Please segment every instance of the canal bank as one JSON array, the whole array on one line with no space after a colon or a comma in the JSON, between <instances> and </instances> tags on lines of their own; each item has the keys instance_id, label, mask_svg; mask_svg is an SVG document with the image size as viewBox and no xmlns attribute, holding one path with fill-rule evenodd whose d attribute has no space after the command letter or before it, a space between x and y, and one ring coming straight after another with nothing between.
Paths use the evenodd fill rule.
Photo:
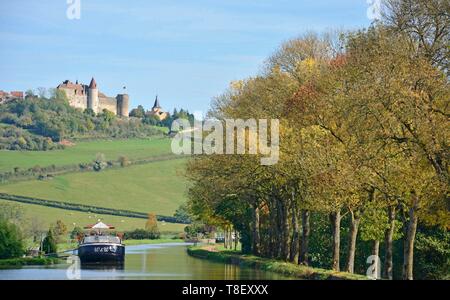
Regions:
<instances>
[{"instance_id":1,"label":"canal bank","mask_svg":"<svg viewBox=\"0 0 450 300\"><path fill-rule=\"evenodd\" d=\"M22 257L20 258L4 259L0 259L0 269L16 268L20 268L24 266L46 266L53 265L57 264L61 262L61 259L54 257Z\"/></svg>"},{"instance_id":2,"label":"canal bank","mask_svg":"<svg viewBox=\"0 0 450 300\"><path fill-rule=\"evenodd\" d=\"M237 251L225 250L220 250L213 246L192 246L187 249L188 255L197 258L227 264L233 264L243 268L248 268L276 273L293 279L314 280L367 280L367 277L360 275L315 268L308 267L271 259L263 258L251 255L244 255Z\"/></svg>"}]
</instances>

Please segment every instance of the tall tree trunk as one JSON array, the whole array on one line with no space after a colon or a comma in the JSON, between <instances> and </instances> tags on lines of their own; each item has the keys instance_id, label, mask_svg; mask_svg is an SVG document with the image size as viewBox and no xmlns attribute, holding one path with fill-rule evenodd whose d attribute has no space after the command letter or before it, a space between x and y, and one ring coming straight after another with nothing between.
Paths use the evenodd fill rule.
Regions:
<instances>
[{"instance_id":1,"label":"tall tree trunk","mask_svg":"<svg viewBox=\"0 0 450 300\"><path fill-rule=\"evenodd\" d=\"M229 235L229 249L232 250L233 246L233 231L231 226L230 225L228 233Z\"/></svg>"},{"instance_id":2,"label":"tall tree trunk","mask_svg":"<svg viewBox=\"0 0 450 300\"><path fill-rule=\"evenodd\" d=\"M381 265L380 266L379 253L379 249L380 243L378 240L374 240L376 241L373 241L372 255L376 257L375 264L375 269L376 279L380 279L379 277Z\"/></svg>"},{"instance_id":3,"label":"tall tree trunk","mask_svg":"<svg viewBox=\"0 0 450 300\"><path fill-rule=\"evenodd\" d=\"M289 256L290 248L290 241L289 234L290 230L289 225L289 216L287 206L284 202L280 200L279 203L280 203L280 207L281 223L280 221L282 238L281 241L281 249L280 253L281 255L281 259L285 261L289 261L290 255Z\"/></svg>"},{"instance_id":4,"label":"tall tree trunk","mask_svg":"<svg viewBox=\"0 0 450 300\"><path fill-rule=\"evenodd\" d=\"M282 212L281 207L278 202L277 207L277 214L275 222L276 222L277 226L277 230L275 238L276 240L276 255L275 257L279 259L283 258L282 252L283 254L283 245L284 247L283 238L283 229Z\"/></svg>"},{"instance_id":5,"label":"tall tree trunk","mask_svg":"<svg viewBox=\"0 0 450 300\"><path fill-rule=\"evenodd\" d=\"M346 271L350 273L354 273L354 264L356 248L356 242L360 221L360 216L359 212L354 212L350 209L351 223L349 235L348 256L347 262Z\"/></svg>"},{"instance_id":6,"label":"tall tree trunk","mask_svg":"<svg viewBox=\"0 0 450 300\"><path fill-rule=\"evenodd\" d=\"M224 248L227 249L228 249L228 239L227 226L225 226L224 229Z\"/></svg>"},{"instance_id":7,"label":"tall tree trunk","mask_svg":"<svg viewBox=\"0 0 450 300\"><path fill-rule=\"evenodd\" d=\"M336 271L340 271L340 230L341 214L339 209L337 212L334 212L330 214L330 219L332 227L332 236L333 240L332 245L332 254L333 252L332 261L332 269Z\"/></svg>"},{"instance_id":8,"label":"tall tree trunk","mask_svg":"<svg viewBox=\"0 0 450 300\"><path fill-rule=\"evenodd\" d=\"M235 252L237 250L238 238L238 233L235 228L234 233L234 248Z\"/></svg>"},{"instance_id":9,"label":"tall tree trunk","mask_svg":"<svg viewBox=\"0 0 450 300\"><path fill-rule=\"evenodd\" d=\"M231 251L232 247L232 243L231 234L230 235L231 231L231 226L227 225L225 231L225 239L226 243L225 247L226 249L230 249Z\"/></svg>"},{"instance_id":10,"label":"tall tree trunk","mask_svg":"<svg viewBox=\"0 0 450 300\"><path fill-rule=\"evenodd\" d=\"M413 280L413 266L414 244L418 221L418 217L416 213L418 206L418 197L413 193L413 204L409 211L409 220L408 224L406 237L404 245L404 251L403 274L403 280Z\"/></svg>"},{"instance_id":11,"label":"tall tree trunk","mask_svg":"<svg viewBox=\"0 0 450 300\"><path fill-rule=\"evenodd\" d=\"M383 273L383 277L386 279L393 280L393 238L395 230L396 209L395 206L388 206L388 214L389 226L385 233L385 252Z\"/></svg>"},{"instance_id":12,"label":"tall tree trunk","mask_svg":"<svg viewBox=\"0 0 450 300\"><path fill-rule=\"evenodd\" d=\"M254 215L253 234L253 254L257 256L260 255L260 213L258 205L255 205L254 208Z\"/></svg>"},{"instance_id":13,"label":"tall tree trunk","mask_svg":"<svg viewBox=\"0 0 450 300\"><path fill-rule=\"evenodd\" d=\"M291 262L296 263L298 262L299 256L299 227L298 216L298 212L297 208L295 204L293 204L292 207L292 230L293 230L291 243L290 260Z\"/></svg>"},{"instance_id":14,"label":"tall tree trunk","mask_svg":"<svg viewBox=\"0 0 450 300\"><path fill-rule=\"evenodd\" d=\"M277 214L278 214L276 205L271 205L269 216L270 223L269 230L270 237L269 238L269 246L270 258L277 258L279 253L279 249L280 241L279 237L280 235L278 229L279 231L279 226L277 220Z\"/></svg>"},{"instance_id":15,"label":"tall tree trunk","mask_svg":"<svg viewBox=\"0 0 450 300\"><path fill-rule=\"evenodd\" d=\"M302 232L301 247L301 251L299 261L300 264L305 265L309 265L309 246L310 224L310 212L307 210L302 210Z\"/></svg>"},{"instance_id":16,"label":"tall tree trunk","mask_svg":"<svg viewBox=\"0 0 450 300\"><path fill-rule=\"evenodd\" d=\"M278 258L285 261L289 261L289 223L286 205L282 200L278 199L278 227L279 245Z\"/></svg>"}]
</instances>

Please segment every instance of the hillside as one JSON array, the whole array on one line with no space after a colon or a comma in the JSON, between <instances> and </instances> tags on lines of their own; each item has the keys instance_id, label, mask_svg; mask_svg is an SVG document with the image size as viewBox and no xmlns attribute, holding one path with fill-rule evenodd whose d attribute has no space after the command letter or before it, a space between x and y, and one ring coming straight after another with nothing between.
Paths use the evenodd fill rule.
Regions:
<instances>
[{"instance_id":1,"label":"hillside","mask_svg":"<svg viewBox=\"0 0 450 300\"><path fill-rule=\"evenodd\" d=\"M51 180L44 181L36 180L26 181L4 185L0 185L0 191L6 193L40 198L44 199L118 209L125 209L144 213L151 212L163 215L172 215L181 203L185 201L186 180L181 176L185 163L185 159L173 159L175 160L162 161L99 172L74 173L56 177Z\"/></svg>"},{"instance_id":2,"label":"hillside","mask_svg":"<svg viewBox=\"0 0 450 300\"><path fill-rule=\"evenodd\" d=\"M138 159L167 154L171 154L170 145L170 140L165 138L155 138L149 139L130 139L85 141L75 142L75 146L67 147L63 150L45 151L0 151L0 172L6 172L11 171L17 167L24 169L32 168L36 166L45 167L52 165L61 166L75 164L92 162L98 153L104 153L106 160L117 160L121 155L126 156L130 159Z\"/></svg>"},{"instance_id":3,"label":"hillside","mask_svg":"<svg viewBox=\"0 0 450 300\"><path fill-rule=\"evenodd\" d=\"M51 224L56 222L56 220L61 220L66 224L68 228L72 228L75 226L84 226L95 222L99 219L106 223L114 225L118 231L123 231L132 230L138 228L144 228L146 220L135 218L129 218L116 216L86 213L46 207L38 205L26 204L9 201L1 200L1 203L5 203L17 205L23 208L24 218L29 222L34 219L38 220L44 228L48 228ZM158 226L161 232L182 232L185 225L163 222L158 222Z\"/></svg>"},{"instance_id":4,"label":"hillside","mask_svg":"<svg viewBox=\"0 0 450 300\"><path fill-rule=\"evenodd\" d=\"M105 110L97 114L88 109L83 111L70 106L64 93L60 91L55 91L54 95L48 99L29 95L26 99L13 101L0 105L0 149L37 151L42 150L52 150L61 148L60 142L65 139L94 138L146 138L152 136L163 136L166 130L154 126L136 118L118 118L112 112Z\"/></svg>"}]
</instances>

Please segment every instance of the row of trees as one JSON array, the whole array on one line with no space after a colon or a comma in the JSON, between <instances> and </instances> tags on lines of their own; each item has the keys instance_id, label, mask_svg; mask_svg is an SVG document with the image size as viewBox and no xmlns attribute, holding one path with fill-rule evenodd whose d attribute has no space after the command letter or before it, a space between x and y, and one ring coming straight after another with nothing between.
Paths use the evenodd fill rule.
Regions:
<instances>
[{"instance_id":1,"label":"row of trees","mask_svg":"<svg viewBox=\"0 0 450 300\"><path fill-rule=\"evenodd\" d=\"M344 34L307 35L287 42L267 61L263 75L233 83L228 91L214 101L210 116L219 119L280 119L280 160L276 166L260 166L258 156L219 155L197 156L189 163L187 175L193 183L189 191L189 205L191 212L204 222L228 228L232 226L239 231L244 252L307 265L324 266L340 271L345 257L345 271L353 273L359 244L366 258L369 254L380 255L380 243L383 243L383 276L389 279L394 278L394 258L401 258L401 279L413 279L414 252L417 229L422 236L446 235L450 224L448 193L449 189L448 100L450 96L448 73L450 22L448 1L432 0L390 0L384 2L384 20L368 29ZM448 268L449 250L442 251L444 268ZM448 237L435 247L448 249ZM402 239L401 247L396 246L395 239ZM372 243L371 249L364 252L367 243ZM341 249L341 243L347 247L345 253ZM419 274L423 278L433 274ZM421 263L432 264L431 259Z\"/></svg>"}]
</instances>

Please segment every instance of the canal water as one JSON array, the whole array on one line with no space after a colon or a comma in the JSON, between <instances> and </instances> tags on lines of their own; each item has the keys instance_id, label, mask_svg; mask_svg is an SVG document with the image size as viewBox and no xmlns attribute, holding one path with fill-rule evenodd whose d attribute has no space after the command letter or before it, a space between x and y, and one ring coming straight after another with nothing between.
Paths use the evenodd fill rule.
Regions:
<instances>
[{"instance_id":1,"label":"canal water","mask_svg":"<svg viewBox=\"0 0 450 300\"><path fill-rule=\"evenodd\" d=\"M267 280L288 279L275 273L258 270L250 268L242 268L235 265L218 263L192 257L186 254L186 249L187 245L180 243L168 244L129 246L126 247L126 256L123 268L111 267L96 267L87 269L83 267L80 272L81 279L91 280L100 279L135 279L158 280ZM68 279L67 270L70 264L62 264L50 266L40 266L24 267L20 269L0 269L0 280L61 280Z\"/></svg>"}]
</instances>

